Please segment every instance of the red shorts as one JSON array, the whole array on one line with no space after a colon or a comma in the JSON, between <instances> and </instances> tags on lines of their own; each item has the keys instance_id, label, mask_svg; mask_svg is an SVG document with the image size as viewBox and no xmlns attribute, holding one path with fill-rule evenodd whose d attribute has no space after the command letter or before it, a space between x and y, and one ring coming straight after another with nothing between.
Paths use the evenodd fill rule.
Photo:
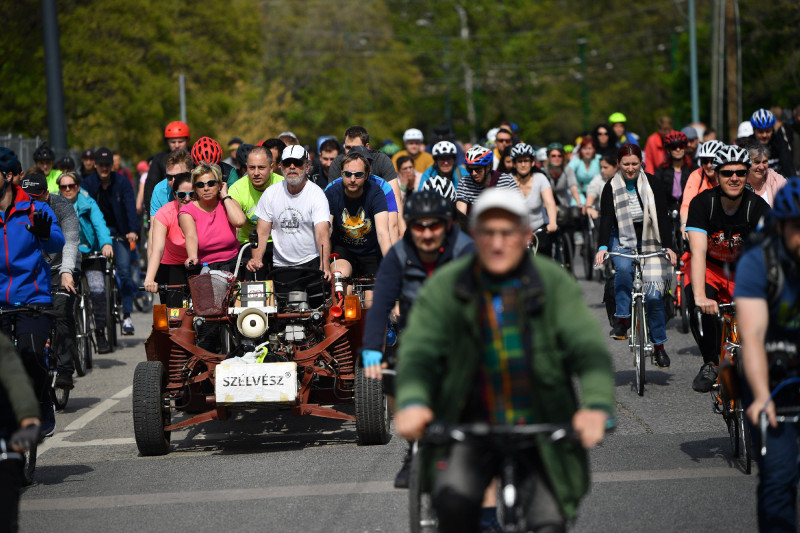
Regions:
<instances>
[{"instance_id":1,"label":"red shorts","mask_svg":"<svg viewBox=\"0 0 800 533\"><path fill-rule=\"evenodd\" d=\"M705 283L717 290L717 301L720 303L730 303L733 299L733 295L735 287L734 272L730 272L730 279L725 273L723 268L713 263L707 262L706 266ZM691 284L691 257L685 261L685 279L684 286Z\"/></svg>"}]
</instances>

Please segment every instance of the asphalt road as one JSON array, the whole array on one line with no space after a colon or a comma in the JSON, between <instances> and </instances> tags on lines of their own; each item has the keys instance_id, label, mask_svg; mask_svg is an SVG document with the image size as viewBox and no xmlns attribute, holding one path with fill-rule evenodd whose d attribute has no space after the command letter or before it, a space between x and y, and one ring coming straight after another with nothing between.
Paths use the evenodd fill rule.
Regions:
<instances>
[{"instance_id":1,"label":"asphalt road","mask_svg":"<svg viewBox=\"0 0 800 533\"><path fill-rule=\"evenodd\" d=\"M66 410L57 414L58 431L41 446L35 482L22 497L20 526L22 532L190 531L194 533L223 531L338 532L407 532L407 491L394 489L392 483L406 444L395 436L386 446L357 447L353 423L254 411L242 413L224 423L215 421L173 433L171 453L161 457L140 457L133 439L131 388L134 366L145 358L142 344L151 324L150 315L135 314L136 336L122 338L123 347L112 354L96 357L94 371L77 381ZM680 334L675 319L667 326L672 367L665 372L649 365L645 395L640 398L634 390L633 361L626 342L608 339L616 370L617 430L591 453L593 484L572 531L580 532L701 531L751 532L757 530L755 511L756 470L747 476L733 459L723 418L713 413L711 398L691 391L691 381L702 363L691 336ZM601 284L581 281L585 296L607 331Z\"/></svg>"}]
</instances>

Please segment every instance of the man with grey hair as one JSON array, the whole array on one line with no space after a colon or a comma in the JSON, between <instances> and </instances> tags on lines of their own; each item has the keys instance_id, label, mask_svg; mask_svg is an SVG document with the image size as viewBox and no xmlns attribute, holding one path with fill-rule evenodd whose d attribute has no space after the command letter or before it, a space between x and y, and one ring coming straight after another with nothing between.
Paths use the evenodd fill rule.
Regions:
<instances>
[{"instance_id":1,"label":"man with grey hair","mask_svg":"<svg viewBox=\"0 0 800 533\"><path fill-rule=\"evenodd\" d=\"M257 219L256 229L259 243L266 243L271 234L274 246L271 266L278 267L298 266L322 271L326 280L331 278L328 257L330 253L329 222L330 213L327 200L322 190L307 179L310 163L307 152L299 144L285 147L281 156L281 165L285 179L266 190L259 200L254 212ZM247 264L247 269L254 273L264 266L265 246L260 245L252 251L252 257Z\"/></svg>"}]
</instances>

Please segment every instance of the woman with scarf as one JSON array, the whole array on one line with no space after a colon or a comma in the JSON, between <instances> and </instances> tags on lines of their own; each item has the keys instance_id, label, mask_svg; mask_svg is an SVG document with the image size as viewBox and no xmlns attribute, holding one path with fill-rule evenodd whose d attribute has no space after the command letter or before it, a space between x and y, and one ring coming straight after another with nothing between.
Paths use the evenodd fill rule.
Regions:
<instances>
[{"instance_id":1,"label":"woman with scarf","mask_svg":"<svg viewBox=\"0 0 800 533\"><path fill-rule=\"evenodd\" d=\"M642 151L637 145L627 144L621 147L617 154L620 169L606 184L601 195L601 208L599 248L594 261L598 265L602 264L609 250L627 253L637 252L644 254L655 252L663 248L667 249L670 263L675 266L676 256L672 249L672 235L665 194L660 183L651 174L646 174L642 168ZM666 319L662 295L672 278L672 270L664 258L648 258L643 265L645 288L645 302L656 364L661 368L669 368L670 360L664 348L666 340ZM614 291L616 302L616 324L610 336L619 340L626 340L630 319L631 294L633 275L633 260L614 256L613 261L616 271L614 282Z\"/></svg>"}]
</instances>

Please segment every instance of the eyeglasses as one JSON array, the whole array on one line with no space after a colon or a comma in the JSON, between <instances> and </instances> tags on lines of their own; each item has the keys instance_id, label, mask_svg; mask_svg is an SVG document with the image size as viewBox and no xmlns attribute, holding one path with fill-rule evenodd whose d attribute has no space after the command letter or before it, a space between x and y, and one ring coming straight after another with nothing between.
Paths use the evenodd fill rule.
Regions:
<instances>
[{"instance_id":1,"label":"eyeglasses","mask_svg":"<svg viewBox=\"0 0 800 533\"><path fill-rule=\"evenodd\" d=\"M532 159L528 157L520 157L518 158L513 160L515 164L530 164L532 163Z\"/></svg>"},{"instance_id":2,"label":"eyeglasses","mask_svg":"<svg viewBox=\"0 0 800 533\"><path fill-rule=\"evenodd\" d=\"M281 162L281 165L286 168L288 168L292 166L294 166L298 168L302 168L304 165L304 161L300 159L290 158L292 159L286 159Z\"/></svg>"},{"instance_id":3,"label":"eyeglasses","mask_svg":"<svg viewBox=\"0 0 800 533\"><path fill-rule=\"evenodd\" d=\"M412 230L419 232L424 232L425 229L429 229L434 232L438 231L444 226L444 221L440 220L436 220L423 223L421 222L415 222L411 224Z\"/></svg>"},{"instance_id":4,"label":"eyeglasses","mask_svg":"<svg viewBox=\"0 0 800 533\"><path fill-rule=\"evenodd\" d=\"M474 173L478 173L484 171L486 167L482 166L469 166L467 167L466 168L467 172L471 174Z\"/></svg>"},{"instance_id":5,"label":"eyeglasses","mask_svg":"<svg viewBox=\"0 0 800 533\"><path fill-rule=\"evenodd\" d=\"M180 172L182 173L173 174L165 173L167 179L169 180L173 180L177 178L181 179L191 177L191 172Z\"/></svg>"},{"instance_id":6,"label":"eyeglasses","mask_svg":"<svg viewBox=\"0 0 800 533\"><path fill-rule=\"evenodd\" d=\"M483 228L477 228L477 234L478 238L485 240L491 240L497 236L501 237L502 240L506 240L520 233L518 228L502 229L495 230Z\"/></svg>"},{"instance_id":7,"label":"eyeglasses","mask_svg":"<svg viewBox=\"0 0 800 533\"><path fill-rule=\"evenodd\" d=\"M738 169L734 170L730 169L724 170L719 170L719 174L723 177L729 178L735 175L738 177L745 177L748 172L746 169Z\"/></svg>"},{"instance_id":8,"label":"eyeglasses","mask_svg":"<svg viewBox=\"0 0 800 533\"><path fill-rule=\"evenodd\" d=\"M78 187L78 185L74 183L70 183L72 184L65 184L59 185L59 189L61 190L68 191Z\"/></svg>"},{"instance_id":9,"label":"eyeglasses","mask_svg":"<svg viewBox=\"0 0 800 533\"><path fill-rule=\"evenodd\" d=\"M342 176L345 177L349 178L354 177L358 179L364 178L367 172L363 171L342 171Z\"/></svg>"},{"instance_id":10,"label":"eyeglasses","mask_svg":"<svg viewBox=\"0 0 800 533\"><path fill-rule=\"evenodd\" d=\"M197 181L194 185L195 188L203 188L208 187L210 188L218 185L218 180L214 179L213 180L209 180L205 182L199 181Z\"/></svg>"},{"instance_id":11,"label":"eyeglasses","mask_svg":"<svg viewBox=\"0 0 800 533\"><path fill-rule=\"evenodd\" d=\"M550 158L559 159L563 159L564 156L562 154L558 153L554 153L549 156Z\"/></svg>"},{"instance_id":12,"label":"eyeglasses","mask_svg":"<svg viewBox=\"0 0 800 533\"><path fill-rule=\"evenodd\" d=\"M702 166L703 165L713 164L714 160L714 158L700 158L700 162Z\"/></svg>"},{"instance_id":13,"label":"eyeglasses","mask_svg":"<svg viewBox=\"0 0 800 533\"><path fill-rule=\"evenodd\" d=\"M597 134L599 136L607 136L609 135L607 131L598 131Z\"/></svg>"},{"instance_id":14,"label":"eyeglasses","mask_svg":"<svg viewBox=\"0 0 800 533\"><path fill-rule=\"evenodd\" d=\"M174 193L179 200L191 199L195 199L195 193L192 191L189 192L185 191L179 191Z\"/></svg>"},{"instance_id":15,"label":"eyeglasses","mask_svg":"<svg viewBox=\"0 0 800 533\"><path fill-rule=\"evenodd\" d=\"M495 143L509 143L511 142L511 138L506 139L496 138Z\"/></svg>"}]
</instances>

